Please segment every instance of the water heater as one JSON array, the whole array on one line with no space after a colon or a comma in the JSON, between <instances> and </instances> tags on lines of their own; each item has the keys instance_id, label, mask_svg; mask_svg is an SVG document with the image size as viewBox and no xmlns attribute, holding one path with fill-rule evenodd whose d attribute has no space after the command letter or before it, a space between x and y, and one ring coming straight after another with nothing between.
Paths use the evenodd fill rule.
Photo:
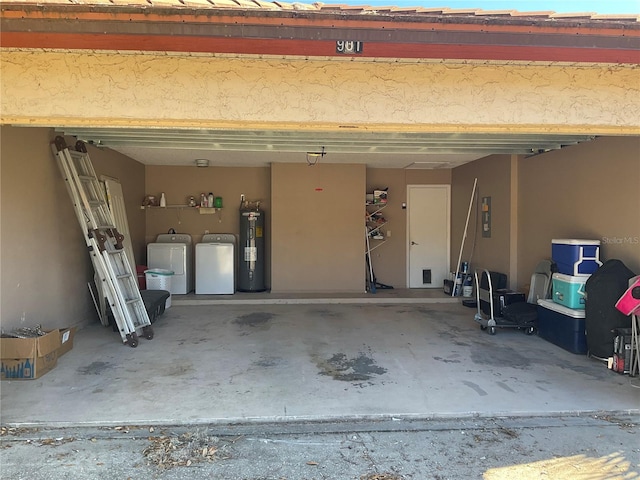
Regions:
<instances>
[{"instance_id":1,"label":"water heater","mask_svg":"<svg viewBox=\"0 0 640 480\"><path fill-rule=\"evenodd\" d=\"M265 283L265 245L264 234L265 216L264 211L260 210L259 203L253 205L243 201L240 210L239 261L239 268L237 286L238 291L251 292L258 292L266 290Z\"/></svg>"}]
</instances>

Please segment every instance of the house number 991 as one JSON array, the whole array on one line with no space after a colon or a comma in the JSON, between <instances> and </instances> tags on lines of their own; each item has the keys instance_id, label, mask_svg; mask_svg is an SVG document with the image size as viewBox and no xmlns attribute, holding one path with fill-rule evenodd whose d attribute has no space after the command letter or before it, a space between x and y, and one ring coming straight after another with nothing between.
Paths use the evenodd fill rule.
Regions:
<instances>
[{"instance_id":1,"label":"house number 991","mask_svg":"<svg viewBox=\"0 0 640 480\"><path fill-rule=\"evenodd\" d=\"M358 54L362 53L363 49L363 42L359 41L346 41L340 40L336 42L336 52L339 54Z\"/></svg>"}]
</instances>

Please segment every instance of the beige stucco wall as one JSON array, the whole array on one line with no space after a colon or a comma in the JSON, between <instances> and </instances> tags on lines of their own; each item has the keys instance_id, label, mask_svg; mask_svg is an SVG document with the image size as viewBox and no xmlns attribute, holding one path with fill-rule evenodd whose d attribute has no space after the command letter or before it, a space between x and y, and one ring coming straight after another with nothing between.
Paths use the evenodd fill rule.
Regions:
<instances>
[{"instance_id":1,"label":"beige stucco wall","mask_svg":"<svg viewBox=\"0 0 640 480\"><path fill-rule=\"evenodd\" d=\"M182 208L146 209L146 243L154 241L158 234L165 233L171 228L180 233L188 233L192 235L194 244L199 242L206 229L211 233L239 233L239 221L238 212L240 204L240 197L243 193L248 200L261 200L261 208L267 213L267 223L270 216L270 167L214 167L200 168L193 166L147 166L145 174L147 195L155 195L158 199L163 191L168 205L187 205L189 197L193 196L199 205L201 193L212 193L223 200L223 208L212 214L200 214L198 209Z\"/></svg>"},{"instance_id":2,"label":"beige stucco wall","mask_svg":"<svg viewBox=\"0 0 640 480\"><path fill-rule=\"evenodd\" d=\"M622 260L635 274L640 274L640 137L616 138L608 137L538 156L520 159L518 168L519 172L518 259L519 269L518 282L521 286L529 283L530 276L538 260L550 257L552 238L583 238L601 241L601 260L616 258Z\"/></svg>"},{"instance_id":3,"label":"beige stucco wall","mask_svg":"<svg viewBox=\"0 0 640 480\"><path fill-rule=\"evenodd\" d=\"M2 96L0 106L3 122L42 125L78 124L101 125L182 125L186 126L275 125L300 128L335 128L339 125L354 124L381 128L431 130L500 131L637 132L640 124L640 85L637 68L542 65L494 65L443 63L408 64L398 63L304 61L214 58L203 56L134 55L129 54L5 51L0 59Z\"/></svg>"},{"instance_id":4,"label":"beige stucco wall","mask_svg":"<svg viewBox=\"0 0 640 480\"><path fill-rule=\"evenodd\" d=\"M583 238L601 241L601 260L620 258L633 272L640 273L640 137L602 137L593 141L532 157L491 156L454 169L452 173L452 244L451 263L454 270L456 264L474 178L478 178L479 197L492 196L492 238L483 238L480 227L475 234L476 207L472 212L462 260L468 260L475 237L476 241L471 267L486 267L509 274L510 288L525 291L537 261L551 257L551 241L555 238Z\"/></svg>"},{"instance_id":5,"label":"beige stucco wall","mask_svg":"<svg viewBox=\"0 0 640 480\"><path fill-rule=\"evenodd\" d=\"M3 329L40 324L45 328L57 328L98 320L86 283L93 280L93 271L70 199L50 148L50 141L56 134L49 128L18 128L3 126L1 130L0 171L1 238L0 242L1 272L0 295L0 321ZM90 152L97 174L106 174L121 179L130 219L134 249L140 251L143 244L144 218L138 217L132 204L143 194L144 170L142 165L113 152L100 152L90 147Z\"/></svg>"},{"instance_id":6,"label":"beige stucco wall","mask_svg":"<svg viewBox=\"0 0 640 480\"><path fill-rule=\"evenodd\" d=\"M477 178L477 192L478 202L481 202L483 197L491 197L491 237L483 237L481 219L476 202L473 204L461 261L470 261L472 269L485 268L510 275L510 250L515 247L511 240L511 155L493 155L456 168L452 170L451 217L451 270L455 271L458 259L475 178ZM516 279L509 278L509 282L515 287Z\"/></svg>"},{"instance_id":7,"label":"beige stucco wall","mask_svg":"<svg viewBox=\"0 0 640 480\"><path fill-rule=\"evenodd\" d=\"M212 233L224 233L239 234L239 215L240 197L243 193L249 201L261 200L261 208L265 213L265 263L266 284L270 286L270 263L271 216L270 167L245 168L217 167L200 168L193 166L146 166L146 195L154 195L158 198L163 191L168 205L187 205L189 196L193 196L199 204L201 193L212 193L223 198L223 208L212 214L200 214L198 209L187 208L147 209L143 212L146 217L146 230L145 239L147 243L153 242L159 233L167 233L171 227L177 232L190 234L194 244L200 242L205 231Z\"/></svg>"},{"instance_id":8,"label":"beige stucco wall","mask_svg":"<svg viewBox=\"0 0 640 480\"><path fill-rule=\"evenodd\" d=\"M272 236L272 292L364 292L365 284L364 235L365 165L318 164L312 167L306 165L276 163L271 166Z\"/></svg>"},{"instance_id":9,"label":"beige stucco wall","mask_svg":"<svg viewBox=\"0 0 640 480\"><path fill-rule=\"evenodd\" d=\"M206 229L212 233L239 233L238 208L240 195L244 193L248 199L262 201L261 205L266 214L266 285L271 288L272 249L285 257L281 265L277 262L272 265L282 273L288 271L287 277L294 277L287 255L298 250L297 244L307 242L299 239L294 243L285 232L292 228L300 230L300 215L290 211L294 202L288 195L300 195L292 190L292 185L321 171L328 172L332 179L342 177L343 173L330 173L336 166L320 164L312 168L306 165L290 166L296 173L290 175L287 166L276 167L276 172L288 171L281 183L285 186L278 189L278 196L282 201L274 216L279 219L275 229L271 225L273 209L271 199L271 167L246 168L212 167L207 168L155 166L146 166L146 193L157 196L164 191L169 204L185 204L189 195L193 195L198 199L200 193L212 191L215 195L223 197L225 208L215 215L201 215L194 209L149 209L145 211L146 223L146 242L152 242L159 233L165 233L172 227L178 232L191 234L196 244ZM406 210L402 210L402 202L406 202L406 185L411 184L450 184L451 170L370 169L366 171L366 187L361 185L361 171L357 173L357 185L348 189L348 196L357 197L355 205L359 208L364 201L364 193L379 187L389 187L389 205L384 212L393 235L372 255L377 277L382 282L398 288L406 288ZM312 219L309 231L321 224L323 228L322 239L331 232L332 238L341 239L346 238L343 231L353 229L353 204L345 211L348 200L335 191L328 198L339 203L339 207L327 206L327 194L314 191L308 203L299 199L295 201L312 207L314 218L327 208L330 225ZM316 276L300 273L295 276L295 289L337 291L335 276L329 289L325 281L320 286ZM359 263L363 240L359 229L356 235L358 247L355 257ZM324 251L327 243L316 246L324 259L329 253ZM324 199L320 204L314 200L320 194ZM346 265L341 269L340 278L345 277ZM294 291L292 286L278 287L276 279L276 287ZM335 241L331 241L331 249L335 249ZM272 243L272 231L277 237ZM358 216L358 228L362 224ZM357 282L363 280L357 275Z\"/></svg>"}]
</instances>

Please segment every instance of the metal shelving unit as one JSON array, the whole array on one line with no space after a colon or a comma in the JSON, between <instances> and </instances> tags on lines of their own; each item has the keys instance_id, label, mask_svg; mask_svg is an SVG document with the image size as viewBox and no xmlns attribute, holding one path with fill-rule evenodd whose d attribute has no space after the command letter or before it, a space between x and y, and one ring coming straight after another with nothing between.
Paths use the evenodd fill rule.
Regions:
<instances>
[{"instance_id":1,"label":"metal shelving unit","mask_svg":"<svg viewBox=\"0 0 640 480\"><path fill-rule=\"evenodd\" d=\"M370 242L375 240L377 242L368 249L372 251L385 243L385 233L382 229L388 222L381 213L387 205L387 203L369 203L367 202L365 207L366 209L365 221Z\"/></svg>"}]
</instances>

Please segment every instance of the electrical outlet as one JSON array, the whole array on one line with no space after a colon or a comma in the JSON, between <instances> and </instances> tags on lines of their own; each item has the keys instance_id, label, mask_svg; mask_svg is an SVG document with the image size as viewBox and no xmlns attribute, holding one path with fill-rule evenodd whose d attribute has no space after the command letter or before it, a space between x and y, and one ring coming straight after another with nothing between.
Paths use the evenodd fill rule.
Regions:
<instances>
[{"instance_id":1,"label":"electrical outlet","mask_svg":"<svg viewBox=\"0 0 640 480\"><path fill-rule=\"evenodd\" d=\"M389 237L391 237L391 231L389 230L386 231L386 236Z\"/></svg>"},{"instance_id":2,"label":"electrical outlet","mask_svg":"<svg viewBox=\"0 0 640 480\"><path fill-rule=\"evenodd\" d=\"M209 230L205 230L204 233L206 235L210 233Z\"/></svg>"}]
</instances>

